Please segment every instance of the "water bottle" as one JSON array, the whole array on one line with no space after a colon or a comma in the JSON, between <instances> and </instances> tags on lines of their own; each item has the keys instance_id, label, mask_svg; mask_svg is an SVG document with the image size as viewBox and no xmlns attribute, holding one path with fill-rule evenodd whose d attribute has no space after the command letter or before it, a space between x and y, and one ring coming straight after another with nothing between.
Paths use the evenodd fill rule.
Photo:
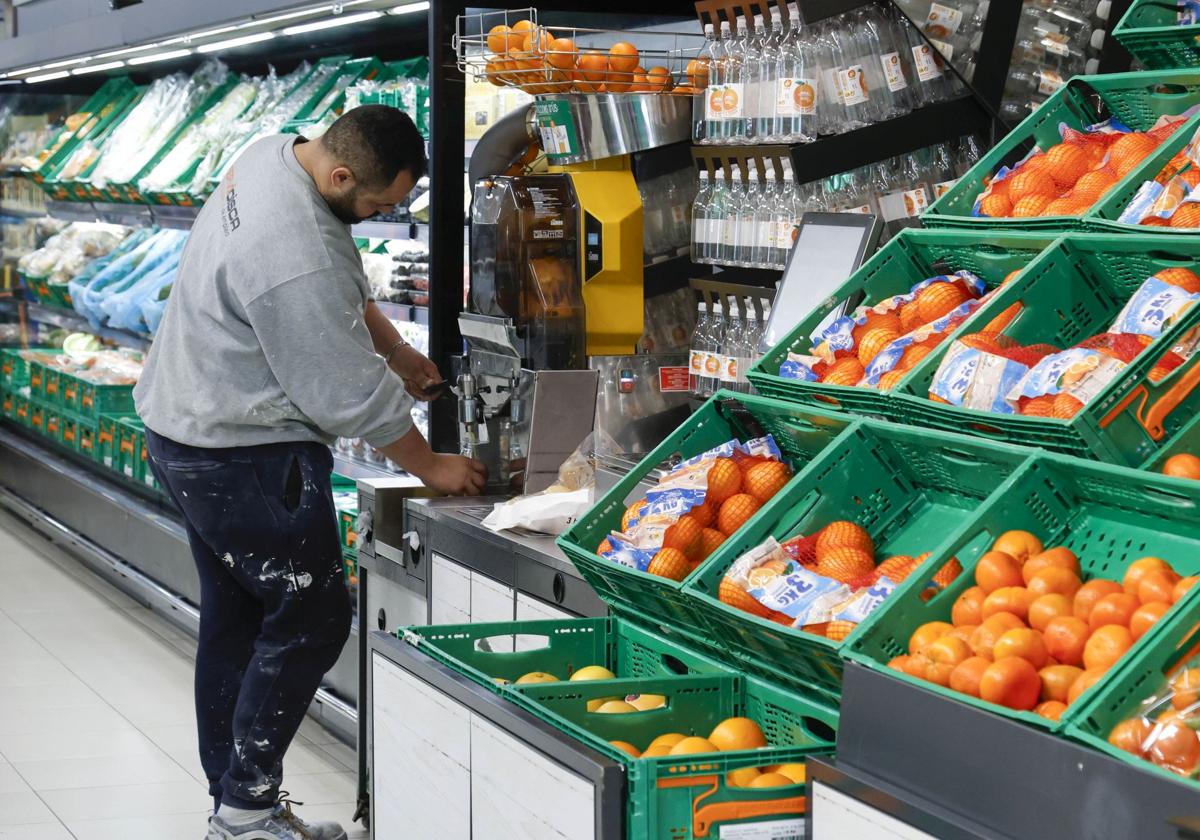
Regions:
<instances>
[{"instance_id":1,"label":"water bottle","mask_svg":"<svg viewBox=\"0 0 1200 840\"><path fill-rule=\"evenodd\" d=\"M720 387L735 391L741 391L741 384L745 375L740 370L739 364L744 353L743 344L745 337L745 326L738 309L732 309L727 315L727 326L723 337L721 351L721 364Z\"/></svg>"},{"instance_id":2,"label":"water bottle","mask_svg":"<svg viewBox=\"0 0 1200 840\"><path fill-rule=\"evenodd\" d=\"M760 89L764 73L762 45L765 38L765 27L762 15L754 15L753 29L747 32L741 66L741 80L744 93L744 104L742 114L742 124L739 130L739 141L747 143L753 143L758 141L757 131L762 104L760 96Z\"/></svg>"},{"instance_id":3,"label":"water bottle","mask_svg":"<svg viewBox=\"0 0 1200 840\"><path fill-rule=\"evenodd\" d=\"M703 375L700 382L701 397L710 397L720 386L721 373L725 366L722 350L725 337L726 323L724 313L725 300L722 300L721 307L714 307L709 322L709 327L704 337Z\"/></svg>"},{"instance_id":4,"label":"water bottle","mask_svg":"<svg viewBox=\"0 0 1200 840\"><path fill-rule=\"evenodd\" d=\"M935 201L951 189L957 181L958 177L954 153L946 142L933 147L930 165L930 181L932 200Z\"/></svg>"},{"instance_id":5,"label":"water bottle","mask_svg":"<svg viewBox=\"0 0 1200 840\"><path fill-rule=\"evenodd\" d=\"M936 52L906 20L901 20L900 24L907 43L913 69L913 83L918 101L923 105L928 105L948 99L951 94L951 86L937 58Z\"/></svg>"},{"instance_id":6,"label":"water bottle","mask_svg":"<svg viewBox=\"0 0 1200 840\"><path fill-rule=\"evenodd\" d=\"M743 16L737 19L737 31L736 36L723 43L725 49L722 122L721 135L726 143L741 143L744 137L745 92L742 65L747 45L748 33L747 21Z\"/></svg>"},{"instance_id":7,"label":"water bottle","mask_svg":"<svg viewBox=\"0 0 1200 840\"><path fill-rule=\"evenodd\" d=\"M707 87L701 92L702 114L694 134L698 142L705 144L715 143L717 139L717 123L719 122L721 106L721 90L716 77L717 69L721 55L720 42L716 39L713 23L706 23L704 28L706 42L698 60L704 61L708 66Z\"/></svg>"},{"instance_id":8,"label":"water bottle","mask_svg":"<svg viewBox=\"0 0 1200 840\"><path fill-rule=\"evenodd\" d=\"M880 21L881 14L874 5L861 7L853 16L854 24L867 48L869 57L863 66L871 98L879 106L879 117L884 120L895 118L912 111L912 101L898 51L891 40L889 27Z\"/></svg>"},{"instance_id":9,"label":"water bottle","mask_svg":"<svg viewBox=\"0 0 1200 840\"><path fill-rule=\"evenodd\" d=\"M878 110L871 100L864 73L864 65L869 58L863 54L859 40L855 38L848 24L844 14L827 29L833 43L836 66L834 81L837 87L837 93L845 110L847 128L853 129L864 127L878 120Z\"/></svg>"},{"instance_id":10,"label":"water bottle","mask_svg":"<svg viewBox=\"0 0 1200 840\"><path fill-rule=\"evenodd\" d=\"M758 236L754 228L757 208L761 200L758 169L754 164L750 164L748 173L746 173L746 183L744 196L736 207L736 221L737 235L735 249L734 264L743 267L753 267L753 257Z\"/></svg>"},{"instance_id":11,"label":"water bottle","mask_svg":"<svg viewBox=\"0 0 1200 840\"><path fill-rule=\"evenodd\" d=\"M767 163L759 201L755 209L754 225L755 237L755 247L752 257L752 265L759 268L775 268L775 234L773 221L773 212L778 199L778 186L774 166Z\"/></svg>"},{"instance_id":12,"label":"water bottle","mask_svg":"<svg viewBox=\"0 0 1200 840\"><path fill-rule=\"evenodd\" d=\"M727 265L738 265L738 213L745 201L745 188L739 164L731 164L729 177L726 183L726 194L722 227L722 237L719 263Z\"/></svg>"},{"instance_id":13,"label":"water bottle","mask_svg":"<svg viewBox=\"0 0 1200 840\"><path fill-rule=\"evenodd\" d=\"M699 172L699 181L700 185L693 204L691 231L691 258L693 262L707 264L712 262L711 251L709 217L709 206L712 196L712 185L707 168Z\"/></svg>"},{"instance_id":14,"label":"water bottle","mask_svg":"<svg viewBox=\"0 0 1200 840\"><path fill-rule=\"evenodd\" d=\"M706 112L710 119L706 122L708 129L706 136L709 143L721 143L725 141L726 122L725 101L726 88L730 80L728 60L733 39L728 21L722 20L720 24L720 36L711 45L713 51L710 64L710 85L707 99Z\"/></svg>"},{"instance_id":15,"label":"water bottle","mask_svg":"<svg viewBox=\"0 0 1200 840\"><path fill-rule=\"evenodd\" d=\"M776 135L776 116L778 80L780 58L785 36L781 13L779 7L772 7L770 28L762 42L760 53L761 63L761 73L759 77L758 109L754 132L758 142L783 142Z\"/></svg>"},{"instance_id":16,"label":"water bottle","mask_svg":"<svg viewBox=\"0 0 1200 840\"><path fill-rule=\"evenodd\" d=\"M789 26L780 46L777 59L774 119L771 135L774 142L789 143L815 141L821 129L819 112L819 80L821 72L817 62L817 47L801 24L795 4L789 4Z\"/></svg>"},{"instance_id":17,"label":"water bottle","mask_svg":"<svg viewBox=\"0 0 1200 840\"><path fill-rule=\"evenodd\" d=\"M713 190L707 209L709 230L708 239L708 262L714 264L723 262L725 258L725 239L728 226L726 220L729 199L727 179L724 169L719 169L715 171Z\"/></svg>"},{"instance_id":18,"label":"water bottle","mask_svg":"<svg viewBox=\"0 0 1200 840\"><path fill-rule=\"evenodd\" d=\"M968 134L959 139L958 151L955 157L955 174L960 178L966 175L969 170L979 161L983 154L983 150L974 134Z\"/></svg>"},{"instance_id":19,"label":"water bottle","mask_svg":"<svg viewBox=\"0 0 1200 840\"><path fill-rule=\"evenodd\" d=\"M704 366L707 344L707 335L710 330L711 318L705 304L702 300L698 305L696 326L693 333L689 356L689 389L695 396L703 396Z\"/></svg>"}]
</instances>

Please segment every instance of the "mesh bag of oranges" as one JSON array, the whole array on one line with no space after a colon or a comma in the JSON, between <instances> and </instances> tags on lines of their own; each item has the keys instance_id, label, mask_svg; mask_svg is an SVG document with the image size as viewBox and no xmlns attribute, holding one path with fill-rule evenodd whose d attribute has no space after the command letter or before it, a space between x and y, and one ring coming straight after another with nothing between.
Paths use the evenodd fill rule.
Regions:
<instances>
[{"instance_id":1,"label":"mesh bag of oranges","mask_svg":"<svg viewBox=\"0 0 1200 840\"><path fill-rule=\"evenodd\" d=\"M664 476L655 488L629 506L623 517L620 531L613 531L597 548L598 556L649 574L681 581L744 524L792 478L792 470L784 461L773 437L768 435L744 443L733 439L681 463Z\"/></svg>"},{"instance_id":2,"label":"mesh bag of oranges","mask_svg":"<svg viewBox=\"0 0 1200 840\"><path fill-rule=\"evenodd\" d=\"M888 598L899 584L929 557L928 553L915 557L889 557L877 566L874 542L866 530L851 521L834 521L812 535L795 537L781 544L772 537L734 561L719 585L718 598L724 603L751 614L840 642ZM944 588L962 571L956 560L950 562L934 577L935 590Z\"/></svg>"},{"instance_id":3,"label":"mesh bag of oranges","mask_svg":"<svg viewBox=\"0 0 1200 840\"><path fill-rule=\"evenodd\" d=\"M952 606L949 621L929 621L917 627L909 639L908 652L890 659L888 666L909 675L1011 709L1034 712L1055 722L1084 692L1108 673L1130 648L1184 596L1197 578L1178 575L1167 561L1152 556L1131 563L1120 582L1097 577L1084 581L1079 557L1066 546L1047 547L1034 533L1017 530L1003 533L977 561L974 571L975 585L963 590Z\"/></svg>"},{"instance_id":4,"label":"mesh bag of oranges","mask_svg":"<svg viewBox=\"0 0 1200 840\"><path fill-rule=\"evenodd\" d=\"M886 390L895 386L901 378L945 339L988 298L985 283L973 273L963 270L950 275L941 275L922 280L904 294L893 296L870 307L862 307L823 326L810 336L812 354L789 353L778 374L783 378Z\"/></svg>"},{"instance_id":5,"label":"mesh bag of oranges","mask_svg":"<svg viewBox=\"0 0 1200 840\"><path fill-rule=\"evenodd\" d=\"M1150 131L1142 132L1132 131L1113 118L1080 131L1063 126L1061 131L1062 141L1044 150L1036 147L1014 167L1000 167L976 199L972 212L973 216L1014 218L1082 215L1157 148L1184 120L1178 117L1163 117Z\"/></svg>"},{"instance_id":6,"label":"mesh bag of oranges","mask_svg":"<svg viewBox=\"0 0 1200 840\"><path fill-rule=\"evenodd\" d=\"M1000 332L983 332L962 336L950 346L931 382L929 399L951 405L996 413L1069 419L1074 416L1200 299L1200 277L1186 268L1165 269L1146 279L1114 319L1107 332L1098 334L1064 351L1047 344L1021 346ZM1151 381L1159 381L1195 352L1200 331L1192 330L1148 372Z\"/></svg>"},{"instance_id":7,"label":"mesh bag of oranges","mask_svg":"<svg viewBox=\"0 0 1200 840\"><path fill-rule=\"evenodd\" d=\"M1200 131L1198 129L1185 148L1175 154L1153 179L1144 183L1122 212L1118 220L1121 224L1189 229L1200 228Z\"/></svg>"},{"instance_id":8,"label":"mesh bag of oranges","mask_svg":"<svg viewBox=\"0 0 1200 840\"><path fill-rule=\"evenodd\" d=\"M1192 653L1166 675L1157 691L1143 701L1135 714L1120 722L1108 733L1107 741L1115 747L1173 773L1193 779L1200 779L1200 651Z\"/></svg>"}]
</instances>

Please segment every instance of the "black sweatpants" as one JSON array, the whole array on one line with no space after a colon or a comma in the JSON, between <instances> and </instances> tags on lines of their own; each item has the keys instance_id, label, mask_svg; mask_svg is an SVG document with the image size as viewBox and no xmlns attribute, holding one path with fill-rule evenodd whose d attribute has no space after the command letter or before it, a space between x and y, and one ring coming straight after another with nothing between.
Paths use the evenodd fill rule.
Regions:
<instances>
[{"instance_id":1,"label":"black sweatpants","mask_svg":"<svg viewBox=\"0 0 1200 840\"><path fill-rule=\"evenodd\" d=\"M267 808L275 804L282 776L282 759L300 725L324 674L334 665L349 635L352 608L345 584L331 487L332 455L326 446L316 443L285 443L222 449L197 448L176 443L146 429L153 473L182 512L201 585L200 631L196 662L195 695L201 761L215 802L241 808Z\"/></svg>"}]
</instances>

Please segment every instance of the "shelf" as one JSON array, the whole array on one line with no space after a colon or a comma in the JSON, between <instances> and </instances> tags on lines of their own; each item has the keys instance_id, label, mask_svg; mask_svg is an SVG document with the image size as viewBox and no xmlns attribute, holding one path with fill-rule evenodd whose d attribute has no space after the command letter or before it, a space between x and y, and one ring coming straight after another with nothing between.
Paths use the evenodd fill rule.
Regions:
<instances>
[{"instance_id":1,"label":"shelf","mask_svg":"<svg viewBox=\"0 0 1200 840\"><path fill-rule=\"evenodd\" d=\"M429 244L429 226L425 224L401 222L391 222L373 221L368 220L351 227L352 236L363 238L378 238L382 239L418 241Z\"/></svg>"},{"instance_id":2,"label":"shelf","mask_svg":"<svg viewBox=\"0 0 1200 840\"><path fill-rule=\"evenodd\" d=\"M146 351L149 347L152 340L148 337L123 330L104 327L95 330L86 319L74 312L50 307L34 302L26 302L27 315L30 320L52 325L73 331L90 333L121 346Z\"/></svg>"},{"instance_id":3,"label":"shelf","mask_svg":"<svg viewBox=\"0 0 1200 840\"><path fill-rule=\"evenodd\" d=\"M917 109L903 116L842 134L822 137L813 142L788 145L720 145L698 144L692 146L693 159L712 170L716 162L743 161L761 156L774 157L783 149L789 150L796 183L805 183L848 171L894 156L908 153L971 133L987 131L992 119L972 97L966 96Z\"/></svg>"},{"instance_id":4,"label":"shelf","mask_svg":"<svg viewBox=\"0 0 1200 840\"><path fill-rule=\"evenodd\" d=\"M47 209L44 207L40 208L36 207L24 207L16 205L0 205L0 217L8 217L20 219L40 218L47 215Z\"/></svg>"},{"instance_id":5,"label":"shelf","mask_svg":"<svg viewBox=\"0 0 1200 840\"><path fill-rule=\"evenodd\" d=\"M408 322L421 324L425 326L429 326L429 310L427 306L420 306L382 301L376 301L376 304L382 313L391 320Z\"/></svg>"}]
</instances>

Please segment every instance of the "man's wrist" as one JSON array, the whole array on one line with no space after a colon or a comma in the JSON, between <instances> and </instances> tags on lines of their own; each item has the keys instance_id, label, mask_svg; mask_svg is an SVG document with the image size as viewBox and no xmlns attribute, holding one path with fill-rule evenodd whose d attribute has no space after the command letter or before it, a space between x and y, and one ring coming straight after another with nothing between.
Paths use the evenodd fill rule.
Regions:
<instances>
[{"instance_id":1,"label":"man's wrist","mask_svg":"<svg viewBox=\"0 0 1200 840\"><path fill-rule=\"evenodd\" d=\"M393 343L383 355L386 364L391 365L396 353L402 349L410 346L409 343L402 338L399 338Z\"/></svg>"}]
</instances>

